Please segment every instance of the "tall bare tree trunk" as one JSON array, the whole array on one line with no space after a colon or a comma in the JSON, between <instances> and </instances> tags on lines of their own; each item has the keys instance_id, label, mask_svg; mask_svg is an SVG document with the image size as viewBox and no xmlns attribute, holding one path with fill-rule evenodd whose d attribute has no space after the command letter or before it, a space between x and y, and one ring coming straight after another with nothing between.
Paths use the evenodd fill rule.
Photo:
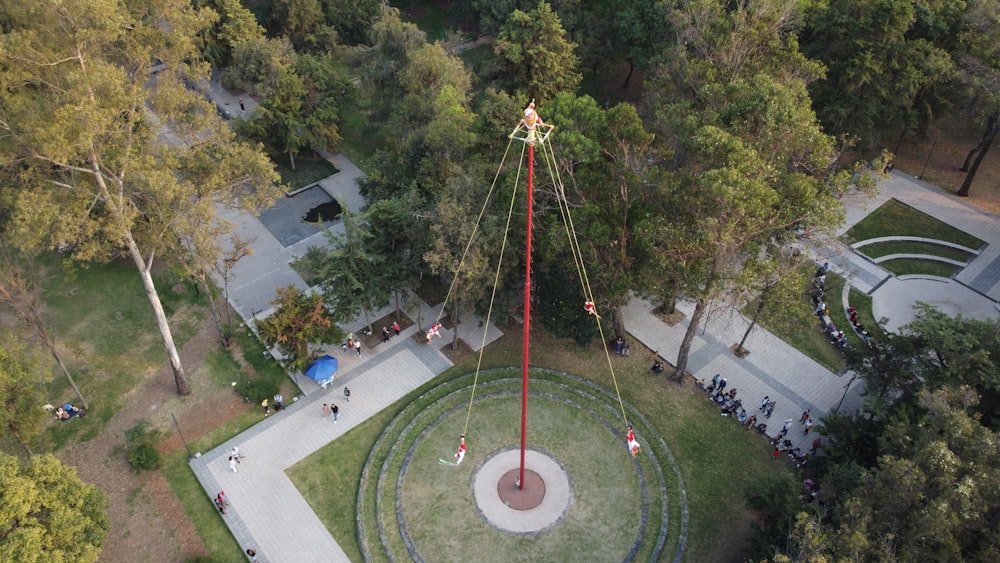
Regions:
<instances>
[{"instance_id":1,"label":"tall bare tree trunk","mask_svg":"<svg viewBox=\"0 0 1000 563\"><path fill-rule=\"evenodd\" d=\"M75 382L69 371L56 350L54 342L48 340L47 335L42 335L50 352L50 353L65 376L70 384L76 395L80 400L85 410L89 410L89 404Z\"/></svg>"},{"instance_id":2,"label":"tall bare tree trunk","mask_svg":"<svg viewBox=\"0 0 1000 563\"><path fill-rule=\"evenodd\" d=\"M126 243L130 254L139 271L145 291L152 307L166 349L173 373L178 394L183 395L188 395L192 392L186 380L180 357L167 320L166 315L154 284L151 273L152 260L146 262L130 232L126 237Z\"/></svg>"},{"instance_id":3,"label":"tall bare tree trunk","mask_svg":"<svg viewBox=\"0 0 1000 563\"><path fill-rule=\"evenodd\" d=\"M998 125L998 116L996 115L990 117L990 123L984 136L980 151L968 172L964 181L956 195L964 197L968 197L973 180L982 162L992 143L1000 131L1000 125Z\"/></svg>"},{"instance_id":4,"label":"tall bare tree trunk","mask_svg":"<svg viewBox=\"0 0 1000 563\"><path fill-rule=\"evenodd\" d=\"M689 353L694 337L701 319L707 310L709 300L703 297L698 300L694 311L689 321L688 327L678 351L678 356L675 369L675 377L680 385L684 385Z\"/></svg>"}]
</instances>

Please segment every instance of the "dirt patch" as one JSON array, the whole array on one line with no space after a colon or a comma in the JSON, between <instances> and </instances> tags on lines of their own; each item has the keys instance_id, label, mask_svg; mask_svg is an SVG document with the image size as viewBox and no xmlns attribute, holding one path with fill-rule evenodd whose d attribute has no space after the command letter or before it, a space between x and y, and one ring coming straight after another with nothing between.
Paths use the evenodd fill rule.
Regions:
<instances>
[{"instance_id":1,"label":"dirt patch","mask_svg":"<svg viewBox=\"0 0 1000 563\"><path fill-rule=\"evenodd\" d=\"M371 334L366 333L367 327L362 331L355 333L355 337L360 337L364 348L367 349L373 349L384 342L383 332L382 331L383 327L389 330L390 339L397 337L393 328L393 323L397 321L401 332L414 324L414 321L401 312L398 322L394 311L370 323L372 329Z\"/></svg>"},{"instance_id":2,"label":"dirt patch","mask_svg":"<svg viewBox=\"0 0 1000 563\"><path fill-rule=\"evenodd\" d=\"M65 463L76 466L81 479L99 486L108 497L108 515L111 526L100 561L182 561L201 555L208 555L207 549L186 515L183 507L160 472L132 473L124 454L124 432L141 419L151 419L156 426L170 433L157 447L165 453L184 447L179 435L174 431L170 414L175 414L185 438L192 440L219 426L246 408L245 404L227 389L210 391L190 377L194 393L186 397L177 396L169 364L150 376L136 393L132 393L124 407L109 421L106 428L91 441L66 447L57 454ZM196 372L220 340L209 315L205 315L200 332L179 351L188 377Z\"/></svg>"},{"instance_id":3,"label":"dirt patch","mask_svg":"<svg viewBox=\"0 0 1000 563\"><path fill-rule=\"evenodd\" d=\"M929 128L925 135L909 134L903 138L896 155L895 166L900 171L913 176L919 176L927 182L954 193L963 183L966 173L959 170L969 152L980 140L984 123L972 115L964 118L956 118ZM995 142L989 153L985 156L972 185L968 201L986 211L1000 215L1000 146Z\"/></svg>"},{"instance_id":4,"label":"dirt patch","mask_svg":"<svg viewBox=\"0 0 1000 563\"><path fill-rule=\"evenodd\" d=\"M658 308L652 312L657 318L669 326L674 327L683 320L686 316L684 313L677 309L672 313L665 313Z\"/></svg>"},{"instance_id":5,"label":"dirt patch","mask_svg":"<svg viewBox=\"0 0 1000 563\"><path fill-rule=\"evenodd\" d=\"M457 344L457 350L453 348L451 341L440 348L441 352L454 363L457 363L475 353L462 339L458 339Z\"/></svg>"}]
</instances>

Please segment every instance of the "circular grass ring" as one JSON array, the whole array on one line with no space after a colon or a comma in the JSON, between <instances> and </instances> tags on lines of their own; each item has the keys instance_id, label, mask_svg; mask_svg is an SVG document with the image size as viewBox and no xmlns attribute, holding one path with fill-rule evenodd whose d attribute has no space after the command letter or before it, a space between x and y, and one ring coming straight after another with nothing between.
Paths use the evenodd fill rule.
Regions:
<instances>
[{"instance_id":1,"label":"circular grass ring","mask_svg":"<svg viewBox=\"0 0 1000 563\"><path fill-rule=\"evenodd\" d=\"M390 544L383 518L395 519L398 528L400 510L395 510L396 503L390 503L394 510L388 513L389 506L382 506L383 496L393 490L398 501L402 495L387 482L391 467L398 465L401 451L411 451L414 447L406 448L416 437L410 437L415 427L436 416L441 416L442 404L455 400L457 395L468 394L475 374L467 374L450 379L423 393L400 411L379 436L369 453L363 470L356 504L358 517L357 528L360 548L366 561L412 558L414 554L397 551ZM658 559L670 535L677 542L673 561L679 561L685 549L688 527L688 510L685 490L679 467L662 437L643 416L626 404L625 408L643 442L644 454L638 458L649 465L655 482L659 482L657 503L663 508L656 511L660 520L655 545L650 548L647 541L638 547L650 553L650 560ZM552 387L556 392L578 397L572 400L595 403L594 407L607 412L612 420L620 416L618 397L599 385L578 377L558 371L533 369L535 387ZM504 394L519 393L520 378L488 379L515 372L518 368L510 367L480 371L478 387L513 387ZM679 519L674 521L675 531L669 531L668 509L670 500L660 461L672 466L677 479L676 498ZM376 538L367 533L366 522L372 509L372 496L370 488L373 484L376 488L375 501ZM378 483L372 483L370 477L376 466L381 466ZM378 543L382 543L381 555L370 550ZM632 549L626 559L638 556L638 549ZM614 436L622 437L609 421ZM426 425L420 433L428 431ZM401 543L398 536L394 544ZM453 404L452 409L460 407Z\"/></svg>"}]
</instances>

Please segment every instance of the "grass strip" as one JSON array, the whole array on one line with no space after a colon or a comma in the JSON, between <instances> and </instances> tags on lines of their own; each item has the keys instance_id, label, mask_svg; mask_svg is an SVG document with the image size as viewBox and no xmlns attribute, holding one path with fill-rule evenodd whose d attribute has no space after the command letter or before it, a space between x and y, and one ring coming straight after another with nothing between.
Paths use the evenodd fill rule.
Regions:
<instances>
[{"instance_id":1,"label":"grass strip","mask_svg":"<svg viewBox=\"0 0 1000 563\"><path fill-rule=\"evenodd\" d=\"M967 252L949 247L930 243L914 242L895 241L891 242L876 243L860 247L858 251L871 258L877 258L893 254L919 254L942 257L963 262L967 262L973 255Z\"/></svg>"},{"instance_id":2,"label":"grass strip","mask_svg":"<svg viewBox=\"0 0 1000 563\"><path fill-rule=\"evenodd\" d=\"M930 260L907 258L895 259L882 262L878 264L895 275L931 275L946 278L950 278L956 274L960 269L960 267L945 263Z\"/></svg>"},{"instance_id":3,"label":"grass strip","mask_svg":"<svg viewBox=\"0 0 1000 563\"><path fill-rule=\"evenodd\" d=\"M846 232L843 238L848 244L869 239L890 236L916 236L952 242L973 249L980 249L985 243L981 240L897 200L890 199Z\"/></svg>"}]
</instances>

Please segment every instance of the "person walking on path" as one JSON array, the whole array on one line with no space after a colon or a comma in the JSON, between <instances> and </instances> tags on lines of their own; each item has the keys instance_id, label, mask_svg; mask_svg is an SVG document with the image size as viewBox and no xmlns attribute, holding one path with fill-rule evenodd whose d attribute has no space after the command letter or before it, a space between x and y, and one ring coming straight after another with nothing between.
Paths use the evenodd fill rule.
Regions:
<instances>
[{"instance_id":1,"label":"person walking on path","mask_svg":"<svg viewBox=\"0 0 1000 563\"><path fill-rule=\"evenodd\" d=\"M810 417L810 412L807 408L802 414L800 419L800 423L802 424L806 424Z\"/></svg>"},{"instance_id":2,"label":"person walking on path","mask_svg":"<svg viewBox=\"0 0 1000 563\"><path fill-rule=\"evenodd\" d=\"M240 460L245 457L240 453L239 448L238 446L234 446L231 451L231 455L233 459L234 458L237 463L240 463Z\"/></svg>"},{"instance_id":3,"label":"person walking on path","mask_svg":"<svg viewBox=\"0 0 1000 563\"><path fill-rule=\"evenodd\" d=\"M781 433L783 436L786 435L793 421L790 417L784 421L783 427Z\"/></svg>"},{"instance_id":4,"label":"person walking on path","mask_svg":"<svg viewBox=\"0 0 1000 563\"><path fill-rule=\"evenodd\" d=\"M360 339L358 339L354 341L354 346L358 356L360 357L361 355L361 344Z\"/></svg>"},{"instance_id":5,"label":"person walking on path","mask_svg":"<svg viewBox=\"0 0 1000 563\"><path fill-rule=\"evenodd\" d=\"M241 109L241 112L246 112L244 100L241 96L239 99L239 105Z\"/></svg>"},{"instance_id":6,"label":"person walking on path","mask_svg":"<svg viewBox=\"0 0 1000 563\"><path fill-rule=\"evenodd\" d=\"M401 328L398 322L394 321L392 326L393 330L394 331L396 336L400 336Z\"/></svg>"},{"instance_id":7,"label":"person walking on path","mask_svg":"<svg viewBox=\"0 0 1000 563\"><path fill-rule=\"evenodd\" d=\"M262 400L261 405L264 411L264 415L266 418L269 414L269 410L268 399L267 400L266 398Z\"/></svg>"},{"instance_id":8,"label":"person walking on path","mask_svg":"<svg viewBox=\"0 0 1000 563\"><path fill-rule=\"evenodd\" d=\"M336 404L332 404L332 408L331 410L333 418L333 421L336 425L338 418L339 412L339 408Z\"/></svg>"},{"instance_id":9,"label":"person walking on path","mask_svg":"<svg viewBox=\"0 0 1000 563\"><path fill-rule=\"evenodd\" d=\"M273 398L275 406L275 411L277 412L283 410L283 397L280 393L276 393Z\"/></svg>"},{"instance_id":10,"label":"person walking on path","mask_svg":"<svg viewBox=\"0 0 1000 563\"><path fill-rule=\"evenodd\" d=\"M382 333L383 341L384 343L389 341L390 339L390 333L388 327L383 326L382 329Z\"/></svg>"},{"instance_id":11,"label":"person walking on path","mask_svg":"<svg viewBox=\"0 0 1000 563\"><path fill-rule=\"evenodd\" d=\"M250 559L252 563L258 563L259 560L257 559L255 550L251 548L246 549L246 553Z\"/></svg>"},{"instance_id":12,"label":"person walking on path","mask_svg":"<svg viewBox=\"0 0 1000 563\"><path fill-rule=\"evenodd\" d=\"M230 456L229 456L229 466L234 473L238 473L236 457Z\"/></svg>"},{"instance_id":13,"label":"person walking on path","mask_svg":"<svg viewBox=\"0 0 1000 563\"><path fill-rule=\"evenodd\" d=\"M806 422L803 434L803 435L807 435L810 431L813 425L813 422L811 418Z\"/></svg>"},{"instance_id":14,"label":"person walking on path","mask_svg":"<svg viewBox=\"0 0 1000 563\"><path fill-rule=\"evenodd\" d=\"M327 403L324 403L322 407L323 419L324 420L328 419L331 413L331 409Z\"/></svg>"},{"instance_id":15,"label":"person walking on path","mask_svg":"<svg viewBox=\"0 0 1000 563\"><path fill-rule=\"evenodd\" d=\"M765 396L762 400L760 406L759 411L763 411L766 408L769 401L769 396Z\"/></svg>"},{"instance_id":16,"label":"person walking on path","mask_svg":"<svg viewBox=\"0 0 1000 563\"><path fill-rule=\"evenodd\" d=\"M345 387L343 393L344 393L345 401L348 402L349 402L350 398L350 392L349 388Z\"/></svg>"}]
</instances>

